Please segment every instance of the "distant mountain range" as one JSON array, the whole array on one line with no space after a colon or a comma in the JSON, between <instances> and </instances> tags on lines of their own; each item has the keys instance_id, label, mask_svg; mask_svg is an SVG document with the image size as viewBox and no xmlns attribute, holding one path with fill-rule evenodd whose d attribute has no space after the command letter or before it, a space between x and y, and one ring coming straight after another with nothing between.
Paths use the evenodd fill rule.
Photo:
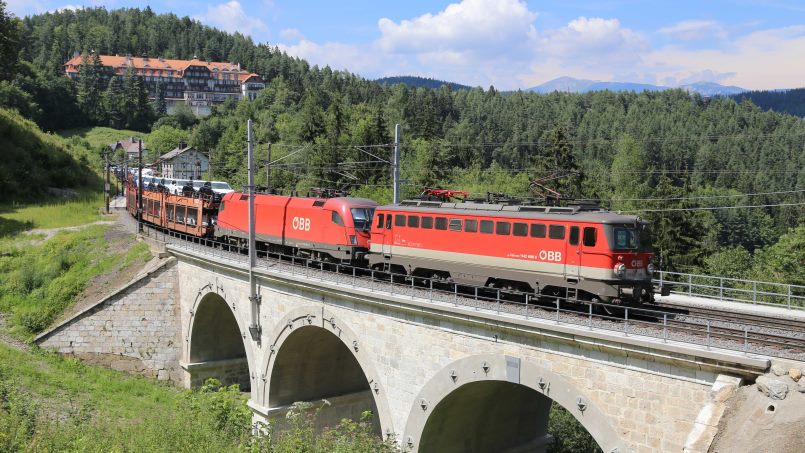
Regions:
<instances>
[{"instance_id":1,"label":"distant mountain range","mask_svg":"<svg viewBox=\"0 0 805 453\"><path fill-rule=\"evenodd\" d=\"M437 89L444 85L448 85L453 90L468 90L473 88L469 86L451 82L416 76L396 76L377 79L376 82L389 85L404 84L410 87L421 88L426 88Z\"/></svg>"},{"instance_id":2,"label":"distant mountain range","mask_svg":"<svg viewBox=\"0 0 805 453\"><path fill-rule=\"evenodd\" d=\"M735 86L726 86L711 82L701 82L674 87L661 86L657 85L625 82L605 82L583 79L577 79L570 77L561 77L525 90L540 93L548 93L556 91L580 93L605 90L614 91L632 91L636 92L651 91L658 91L679 88L706 96L714 96L719 95L726 96L739 94L748 90Z\"/></svg>"},{"instance_id":3,"label":"distant mountain range","mask_svg":"<svg viewBox=\"0 0 805 453\"><path fill-rule=\"evenodd\" d=\"M625 82L606 82L568 77L561 77L523 91L542 93L561 92L582 93L606 90L617 92L626 91L640 92L647 91L659 91L677 88L707 96L733 96L749 91L743 88L735 86L726 86L711 82L699 82L675 87L671 87L648 84ZM470 86L452 82L416 76L396 76L377 79L378 83L390 85L399 84L404 84L410 87L437 89L444 85L450 86L452 90L470 90Z\"/></svg>"}]
</instances>

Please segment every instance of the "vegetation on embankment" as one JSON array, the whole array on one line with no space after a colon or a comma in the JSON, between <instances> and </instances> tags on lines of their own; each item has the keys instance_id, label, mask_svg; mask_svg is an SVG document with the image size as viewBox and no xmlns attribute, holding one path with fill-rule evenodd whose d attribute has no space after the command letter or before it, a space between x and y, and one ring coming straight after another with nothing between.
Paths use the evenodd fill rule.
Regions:
<instances>
[{"instance_id":1,"label":"vegetation on embankment","mask_svg":"<svg viewBox=\"0 0 805 453\"><path fill-rule=\"evenodd\" d=\"M41 200L49 187L62 189L67 188L72 189L101 188L100 178L88 167L93 158L92 153L82 148L72 148L66 145L63 139L43 132L31 121L24 118L14 111L0 108L0 148L3 152L0 162L0 201L7 202L18 200Z\"/></svg>"},{"instance_id":2,"label":"vegetation on embankment","mask_svg":"<svg viewBox=\"0 0 805 453\"><path fill-rule=\"evenodd\" d=\"M101 367L85 365L76 360L37 350L30 352L17 350L0 343L0 451L163 452L218 452L239 451L262 452L377 452L392 451L389 445L383 443L371 433L371 422L346 422L318 436L313 429L315 412L299 409L292 414L289 431L256 438L251 429L251 412L245 404L245 398L236 387L222 387L212 381L197 391L189 392L143 378L128 375Z\"/></svg>"},{"instance_id":3,"label":"vegetation on embankment","mask_svg":"<svg viewBox=\"0 0 805 453\"><path fill-rule=\"evenodd\" d=\"M36 243L37 235L13 236L0 240L0 312L10 314L10 331L20 337L27 338L44 330L67 308L72 305L93 280L108 274L123 272L130 266L143 263L151 257L148 248L144 243L134 243L132 234L107 239L108 225L92 225L75 231L61 231L42 243Z\"/></svg>"},{"instance_id":4,"label":"vegetation on embankment","mask_svg":"<svg viewBox=\"0 0 805 453\"><path fill-rule=\"evenodd\" d=\"M23 204L11 203L0 206L0 239L28 229L46 229L76 226L93 222L102 219L99 210L104 203L104 198L102 194L96 192L86 194L74 199L53 199L49 202L33 204Z\"/></svg>"},{"instance_id":5,"label":"vegetation on embankment","mask_svg":"<svg viewBox=\"0 0 805 453\"><path fill-rule=\"evenodd\" d=\"M103 218L99 214L104 198L96 193L79 199L36 205L0 205L0 313L8 314L11 332L20 338L29 338L48 327L64 310L74 304L91 283L101 288L104 284L141 266L151 258L146 244L134 242L134 234L123 231L122 227L105 224L91 224Z\"/></svg>"}]
</instances>

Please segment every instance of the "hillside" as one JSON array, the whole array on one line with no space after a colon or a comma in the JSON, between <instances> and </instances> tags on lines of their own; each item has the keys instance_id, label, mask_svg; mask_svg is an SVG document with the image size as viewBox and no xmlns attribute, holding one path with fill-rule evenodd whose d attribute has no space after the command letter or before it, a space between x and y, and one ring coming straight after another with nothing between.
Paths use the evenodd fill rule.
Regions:
<instances>
[{"instance_id":1,"label":"hillside","mask_svg":"<svg viewBox=\"0 0 805 453\"><path fill-rule=\"evenodd\" d=\"M36 199L47 193L48 188L71 189L100 189L101 180L89 167L91 156L83 149L73 149L61 138L43 133L32 121L24 119L16 112L6 109L0 109L0 147L3 156L0 160L0 201L4 202Z\"/></svg>"},{"instance_id":2,"label":"hillside","mask_svg":"<svg viewBox=\"0 0 805 453\"><path fill-rule=\"evenodd\" d=\"M421 88L438 89L445 85L450 87L453 90L468 90L472 88L466 85L434 79L414 76L395 76L393 77L386 77L374 80L379 84L388 85L403 84L411 88Z\"/></svg>"},{"instance_id":3,"label":"hillside","mask_svg":"<svg viewBox=\"0 0 805 453\"><path fill-rule=\"evenodd\" d=\"M805 115L805 87L796 89L775 91L751 91L732 96L738 101L746 99L750 100L756 105L764 110L772 110L777 112L786 113L803 118Z\"/></svg>"}]
</instances>

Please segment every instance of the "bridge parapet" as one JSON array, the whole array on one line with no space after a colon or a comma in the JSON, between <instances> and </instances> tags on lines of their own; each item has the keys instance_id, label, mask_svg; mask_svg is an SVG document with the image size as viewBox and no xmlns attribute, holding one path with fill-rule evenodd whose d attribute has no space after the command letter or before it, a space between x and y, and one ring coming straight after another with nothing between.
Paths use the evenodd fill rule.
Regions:
<instances>
[{"instance_id":1,"label":"bridge parapet","mask_svg":"<svg viewBox=\"0 0 805 453\"><path fill-rule=\"evenodd\" d=\"M694 428L700 411L709 404L711 388L721 374L752 379L769 367L766 358L639 335L570 324L528 314L508 313L493 306L467 306L374 282L362 286L360 279L307 269L289 270L286 264L265 262L255 270L263 302L258 316L264 330L259 345L248 336L249 315L247 268L240 256L214 254L190 247L168 246L178 260L182 318L186 320L199 293L212 292L224 299L237 321L237 331L246 346L252 392L250 404L257 415L267 416L297 397L310 401L340 397L369 390L378 416L380 433L396 435L401 444L416 451L431 428L447 422L443 415L462 407L451 402L458 382L488 383L465 388L475 403L464 406L466 422L479 425L454 431L463 443L482 450L484 438L519 439L520 445L541 446L547 407L542 397L552 399L570 411L594 436L605 451L680 451ZM505 420L529 419L525 425L507 426L508 431L496 437L479 413L495 406L494 395L498 389L522 403L496 415ZM290 389L272 375L304 376L307 371L328 373L318 386L315 379ZM183 321L184 354L190 354L189 321ZM519 381L502 371L508 363L519 363ZM552 382L552 394L540 396L540 380ZM704 438L714 435L715 428L708 425ZM284 394L272 408L273 393ZM329 352L330 359L314 352L318 349ZM300 353L306 340L311 354ZM433 388L451 391L441 394ZM287 359L277 359L286 351Z\"/></svg>"}]
</instances>

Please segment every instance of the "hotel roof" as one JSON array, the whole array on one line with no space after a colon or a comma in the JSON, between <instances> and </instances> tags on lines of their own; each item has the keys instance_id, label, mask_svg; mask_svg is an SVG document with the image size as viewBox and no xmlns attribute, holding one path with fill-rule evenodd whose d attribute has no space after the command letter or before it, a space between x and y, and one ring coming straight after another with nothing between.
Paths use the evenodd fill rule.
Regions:
<instances>
[{"instance_id":1,"label":"hotel roof","mask_svg":"<svg viewBox=\"0 0 805 453\"><path fill-rule=\"evenodd\" d=\"M152 75L167 77L181 78L185 70L191 66L199 66L208 68L214 74L234 74L241 83L252 77L258 77L260 75L241 69L239 64L224 62L209 62L197 59L187 60L142 57L99 55L102 65L114 68L118 74L124 74L128 67L132 67L138 70L150 70ZM82 55L77 55L65 63L66 73L77 73L82 63Z\"/></svg>"}]
</instances>

